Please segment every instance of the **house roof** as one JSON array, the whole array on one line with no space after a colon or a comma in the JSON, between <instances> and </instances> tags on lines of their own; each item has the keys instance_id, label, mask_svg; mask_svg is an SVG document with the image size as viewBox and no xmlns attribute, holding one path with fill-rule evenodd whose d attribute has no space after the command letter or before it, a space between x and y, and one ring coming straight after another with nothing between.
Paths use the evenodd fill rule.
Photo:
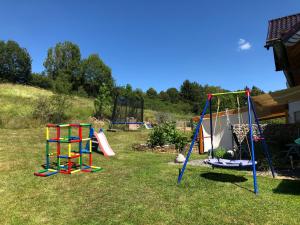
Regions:
<instances>
[{"instance_id":1,"label":"house roof","mask_svg":"<svg viewBox=\"0 0 300 225\"><path fill-rule=\"evenodd\" d=\"M269 24L267 37L266 42L266 46L267 48L273 45L274 42L278 40L283 40L285 41L289 39L289 38L300 30L300 13L283 17L275 19L270 20L268 24Z\"/></svg>"}]
</instances>

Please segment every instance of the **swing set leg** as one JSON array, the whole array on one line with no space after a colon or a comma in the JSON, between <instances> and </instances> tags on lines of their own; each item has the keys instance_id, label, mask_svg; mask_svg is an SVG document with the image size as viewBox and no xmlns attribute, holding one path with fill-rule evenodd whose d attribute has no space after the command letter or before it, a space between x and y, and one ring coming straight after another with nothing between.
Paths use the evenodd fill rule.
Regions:
<instances>
[{"instance_id":1,"label":"swing set leg","mask_svg":"<svg viewBox=\"0 0 300 225\"><path fill-rule=\"evenodd\" d=\"M255 156L254 143L253 136L252 121L251 108L250 98L250 94L249 89L246 94L247 94L248 108L248 119L249 125L250 137L251 147L251 151L252 157L251 155L252 163L253 179L254 193L257 194L258 194L258 189L257 182L256 171Z\"/></svg>"},{"instance_id":2,"label":"swing set leg","mask_svg":"<svg viewBox=\"0 0 300 225\"><path fill-rule=\"evenodd\" d=\"M261 137L263 149L268 162L269 168L271 169L272 177L275 178L275 173L274 169L272 165L272 160L268 149L268 145L266 143L265 138L264 136L260 125L259 122L254 106L252 99L250 97L250 102L255 119L255 121L258 127L260 137Z\"/></svg>"},{"instance_id":3,"label":"swing set leg","mask_svg":"<svg viewBox=\"0 0 300 225\"><path fill-rule=\"evenodd\" d=\"M183 166L181 170L180 171L177 182L178 184L180 183L184 173L190 156L193 149L193 147L195 143L195 141L198 136L199 131L202 124L203 119L209 104L209 102L211 98L211 96L209 96L207 100L203 111L202 112L200 119L197 125L196 131L195 133L191 144Z\"/></svg>"}]
</instances>

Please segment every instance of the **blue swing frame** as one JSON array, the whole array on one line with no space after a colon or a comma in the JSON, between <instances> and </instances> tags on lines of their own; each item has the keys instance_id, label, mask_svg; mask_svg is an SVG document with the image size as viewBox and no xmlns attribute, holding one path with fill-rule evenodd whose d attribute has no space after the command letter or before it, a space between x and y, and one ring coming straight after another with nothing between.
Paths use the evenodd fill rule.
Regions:
<instances>
[{"instance_id":1,"label":"blue swing frame","mask_svg":"<svg viewBox=\"0 0 300 225\"><path fill-rule=\"evenodd\" d=\"M252 118L251 113L252 111L255 119L255 123L257 124L260 137L262 141L263 150L268 162L268 164L271 170L273 178L275 177L274 167L273 169L271 157L269 153L268 147L262 132L252 99L251 100L250 90L246 89L245 91L231 92L211 94L208 94L208 97L206 101L204 109L201 114L200 119L196 127L196 131L193 138L185 161L182 168L179 173L177 183L179 184L181 181L183 176L189 159L193 149L193 147L198 136L200 128L203 122L204 117L208 107L210 108L210 123L211 139L211 143L212 155L213 153L213 149L212 116L212 100L213 96L217 96L231 94L240 94L245 93L247 97L248 109L248 120L250 135L251 150L252 158L251 156L252 164L252 169L253 181L254 193L258 195L258 189L256 173L255 151L254 144L252 124Z\"/></svg>"}]
</instances>

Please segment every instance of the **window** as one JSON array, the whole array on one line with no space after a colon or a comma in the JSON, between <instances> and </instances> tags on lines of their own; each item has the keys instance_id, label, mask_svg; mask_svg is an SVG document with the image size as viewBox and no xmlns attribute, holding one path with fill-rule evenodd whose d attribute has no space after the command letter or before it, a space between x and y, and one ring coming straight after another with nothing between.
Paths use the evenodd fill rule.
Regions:
<instances>
[{"instance_id":1,"label":"window","mask_svg":"<svg viewBox=\"0 0 300 225\"><path fill-rule=\"evenodd\" d=\"M294 119L295 123L300 123L300 111L296 111L298 112L294 112Z\"/></svg>"}]
</instances>

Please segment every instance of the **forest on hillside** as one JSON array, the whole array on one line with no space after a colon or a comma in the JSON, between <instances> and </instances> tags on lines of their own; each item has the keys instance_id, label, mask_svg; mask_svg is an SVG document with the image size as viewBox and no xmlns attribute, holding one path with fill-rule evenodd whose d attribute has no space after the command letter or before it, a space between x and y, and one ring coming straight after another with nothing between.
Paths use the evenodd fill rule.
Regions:
<instances>
[{"instance_id":1,"label":"forest on hillside","mask_svg":"<svg viewBox=\"0 0 300 225\"><path fill-rule=\"evenodd\" d=\"M157 111L168 112L182 114L199 114L207 98L207 93L224 92L231 91L218 86L205 85L201 84L196 81L185 80L179 88L171 87L166 90L158 92L151 86L146 92L139 88L133 89L129 81L127 85L123 86L117 86L111 68L101 59L99 55L94 53L85 58L81 56L80 47L76 44L69 41L61 42L49 48L43 64L45 70L40 73L32 73L32 59L26 48L22 47L15 41L10 40L8 41L0 41L0 82L5 83L5 82L29 85L51 90L59 94L74 95L95 98L95 106L101 111L95 116L100 117L107 117L108 115L101 113L102 108L113 103L113 99L118 95L129 96L138 96L144 98L145 108ZM237 102L234 96L228 96L222 98L220 105L220 110L227 108L237 108ZM258 95L264 93L259 87L252 86L252 95ZM242 99L240 104L244 104ZM215 109L217 104L214 104Z\"/></svg>"}]
</instances>

